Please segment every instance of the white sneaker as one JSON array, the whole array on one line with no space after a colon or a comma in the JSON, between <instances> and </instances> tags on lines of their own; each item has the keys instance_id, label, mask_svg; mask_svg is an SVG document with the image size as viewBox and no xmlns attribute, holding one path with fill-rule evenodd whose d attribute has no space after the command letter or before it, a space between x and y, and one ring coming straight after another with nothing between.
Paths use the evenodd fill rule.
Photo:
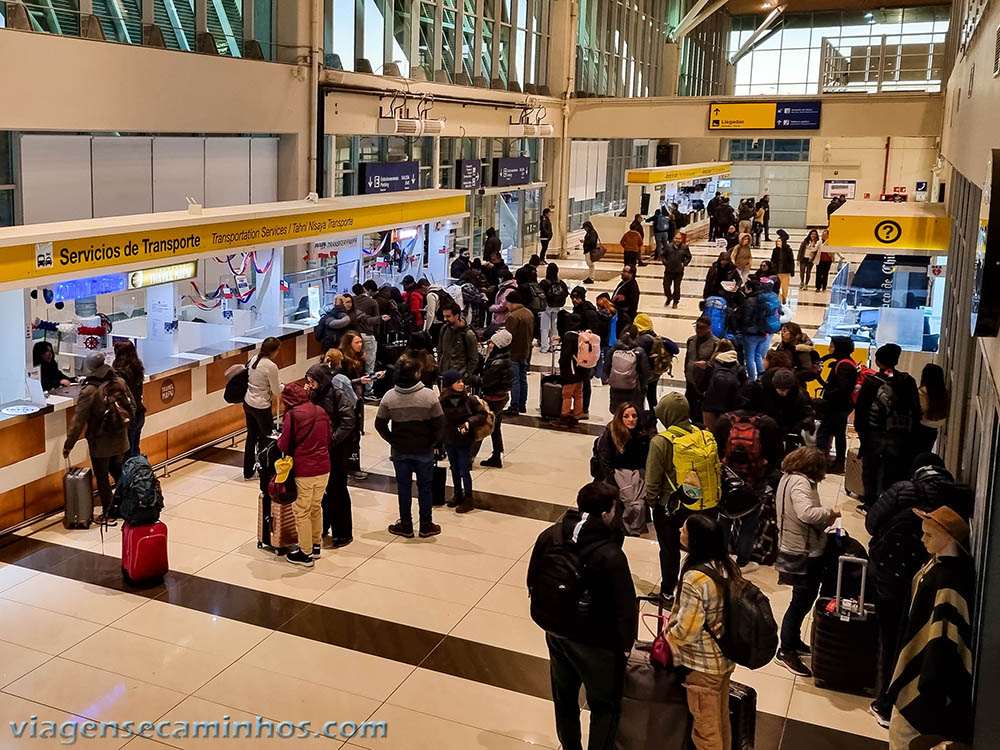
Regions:
<instances>
[{"instance_id":1,"label":"white sneaker","mask_svg":"<svg viewBox=\"0 0 1000 750\"><path fill-rule=\"evenodd\" d=\"M752 573L758 570L760 565L752 561L745 565L740 568L742 574L747 574Z\"/></svg>"}]
</instances>

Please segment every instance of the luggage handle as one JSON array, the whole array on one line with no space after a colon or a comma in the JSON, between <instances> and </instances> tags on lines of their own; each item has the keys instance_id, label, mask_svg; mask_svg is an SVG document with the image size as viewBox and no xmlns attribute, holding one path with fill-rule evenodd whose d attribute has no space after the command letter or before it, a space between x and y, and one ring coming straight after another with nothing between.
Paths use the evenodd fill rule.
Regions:
<instances>
[{"instance_id":1,"label":"luggage handle","mask_svg":"<svg viewBox=\"0 0 1000 750\"><path fill-rule=\"evenodd\" d=\"M853 556L843 555L838 558L838 571L836 593L836 612L842 619L849 620L851 613L849 610L845 611L842 605L842 588L844 563L856 563L860 565L862 570L861 587L858 602L858 609L857 613L863 620L866 616L865 609L865 600L868 560Z\"/></svg>"}]
</instances>

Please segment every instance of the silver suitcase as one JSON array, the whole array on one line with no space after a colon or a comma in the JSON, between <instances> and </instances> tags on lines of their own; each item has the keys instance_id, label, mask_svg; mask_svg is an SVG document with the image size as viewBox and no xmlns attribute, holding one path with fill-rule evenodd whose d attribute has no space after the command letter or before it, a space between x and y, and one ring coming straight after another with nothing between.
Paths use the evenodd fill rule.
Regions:
<instances>
[{"instance_id":1,"label":"silver suitcase","mask_svg":"<svg viewBox=\"0 0 1000 750\"><path fill-rule=\"evenodd\" d=\"M76 528L89 528L92 522L93 514L93 476L90 467L70 467L64 476L64 513L63 526L69 529Z\"/></svg>"}]
</instances>

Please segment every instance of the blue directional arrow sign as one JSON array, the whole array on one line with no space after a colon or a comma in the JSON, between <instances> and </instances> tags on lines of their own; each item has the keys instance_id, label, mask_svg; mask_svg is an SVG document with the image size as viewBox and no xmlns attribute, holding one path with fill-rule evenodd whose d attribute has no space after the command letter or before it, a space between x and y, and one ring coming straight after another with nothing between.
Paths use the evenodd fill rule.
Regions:
<instances>
[{"instance_id":1,"label":"blue directional arrow sign","mask_svg":"<svg viewBox=\"0 0 1000 750\"><path fill-rule=\"evenodd\" d=\"M779 102L776 107L775 124L775 129L820 129L821 101L803 101L801 102Z\"/></svg>"}]
</instances>

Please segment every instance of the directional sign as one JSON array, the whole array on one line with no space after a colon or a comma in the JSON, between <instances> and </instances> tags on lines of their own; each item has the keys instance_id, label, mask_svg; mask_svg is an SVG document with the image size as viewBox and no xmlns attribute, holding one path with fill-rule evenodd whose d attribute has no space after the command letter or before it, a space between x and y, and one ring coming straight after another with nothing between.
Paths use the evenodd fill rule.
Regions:
<instances>
[{"instance_id":1,"label":"directional sign","mask_svg":"<svg viewBox=\"0 0 1000 750\"><path fill-rule=\"evenodd\" d=\"M709 110L709 130L814 130L820 127L821 101L785 101L778 102L712 103Z\"/></svg>"},{"instance_id":2,"label":"directional sign","mask_svg":"<svg viewBox=\"0 0 1000 750\"><path fill-rule=\"evenodd\" d=\"M360 191L363 194L384 193L419 189L419 162L407 161L409 162L361 162L360 167Z\"/></svg>"},{"instance_id":3,"label":"directional sign","mask_svg":"<svg viewBox=\"0 0 1000 750\"><path fill-rule=\"evenodd\" d=\"M493 158L493 186L506 186L527 184L530 180L530 157L515 157L511 158Z\"/></svg>"},{"instance_id":4,"label":"directional sign","mask_svg":"<svg viewBox=\"0 0 1000 750\"><path fill-rule=\"evenodd\" d=\"M475 190L481 187L482 179L482 162L480 159L456 160L456 188L466 190Z\"/></svg>"}]
</instances>

